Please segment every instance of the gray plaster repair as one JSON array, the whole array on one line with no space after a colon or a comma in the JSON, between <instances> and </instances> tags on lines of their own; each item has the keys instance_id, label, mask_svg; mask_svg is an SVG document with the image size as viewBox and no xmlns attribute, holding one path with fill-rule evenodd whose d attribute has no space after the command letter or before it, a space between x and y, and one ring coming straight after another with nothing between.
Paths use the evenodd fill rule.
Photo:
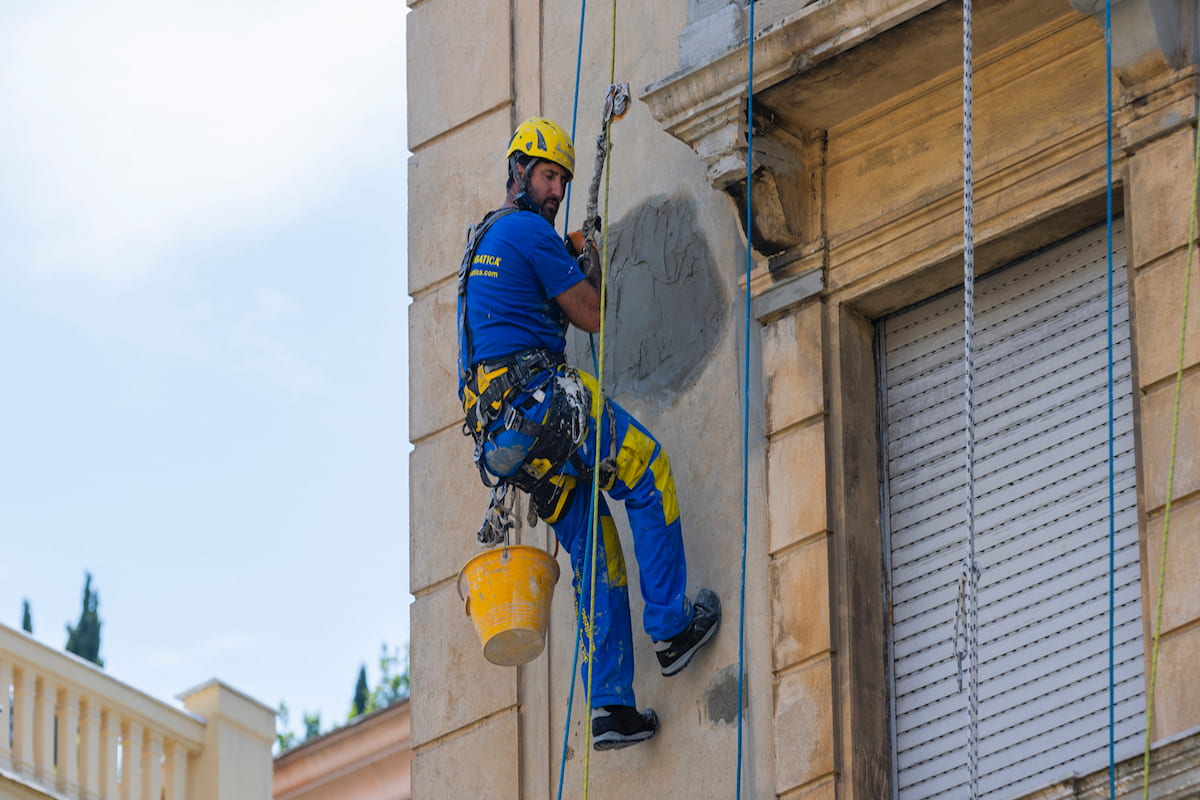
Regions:
<instances>
[{"instance_id":1,"label":"gray plaster repair","mask_svg":"<svg viewBox=\"0 0 1200 800\"><path fill-rule=\"evenodd\" d=\"M738 694L737 664L731 664L720 670L710 681L706 689L704 706L708 720L715 724L731 724L737 722Z\"/></svg>"},{"instance_id":2,"label":"gray plaster repair","mask_svg":"<svg viewBox=\"0 0 1200 800\"><path fill-rule=\"evenodd\" d=\"M712 252L698 220L695 200L687 195L651 197L613 225L609 235L610 264L608 278L605 347L605 384L609 395L633 394L666 406L679 391L691 386L703 370L719 340L729 309ZM585 336L576 338L575 363L590 371L593 360Z\"/></svg>"}]
</instances>

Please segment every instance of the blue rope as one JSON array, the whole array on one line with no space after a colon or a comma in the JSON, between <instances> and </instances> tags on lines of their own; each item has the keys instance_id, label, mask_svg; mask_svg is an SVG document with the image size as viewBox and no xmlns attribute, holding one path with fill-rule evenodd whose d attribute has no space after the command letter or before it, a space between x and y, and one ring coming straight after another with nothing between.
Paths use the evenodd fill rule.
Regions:
<instances>
[{"instance_id":1,"label":"blue rope","mask_svg":"<svg viewBox=\"0 0 1200 800\"><path fill-rule=\"evenodd\" d=\"M1112 45L1111 0L1105 1L1106 112L1106 214L1107 236L1107 340L1109 505L1109 620L1108 643L1109 705L1109 795L1112 800L1116 798L1115 713L1115 563L1116 543L1115 502L1114 339L1113 220L1113 159L1112 146L1113 124L1112 88Z\"/></svg>"},{"instance_id":2,"label":"blue rope","mask_svg":"<svg viewBox=\"0 0 1200 800\"><path fill-rule=\"evenodd\" d=\"M586 0L581 0L581 5L574 90L571 124L571 139L573 146L576 140L578 111L580 88L581 62L586 12ZM573 180L567 186L564 211L564 238L570 230L570 214ZM594 335L589 332L588 336L593 365L593 372L598 372L598 362Z\"/></svg>"},{"instance_id":3,"label":"blue rope","mask_svg":"<svg viewBox=\"0 0 1200 800\"><path fill-rule=\"evenodd\" d=\"M562 800L571 719L572 715L579 656L582 645L583 626L578 623L581 608L577 597L576 604L577 634L574 640L574 653L570 674L570 687L563 736L556 800ZM586 0L581 0L581 5L575 81L571 127L571 141L575 142L581 68L581 60L586 10ZM564 217L564 236L569 229L569 222L572 181L567 188ZM585 573L589 568L592 554L590 546L585 552ZM594 344L593 340L593 360L595 360Z\"/></svg>"},{"instance_id":4,"label":"blue rope","mask_svg":"<svg viewBox=\"0 0 1200 800\"><path fill-rule=\"evenodd\" d=\"M573 105L571 123L571 141L573 145L576 138L576 131L581 69L581 61L584 31L584 26L586 10L586 0L581 0L581 5L576 67ZM564 235L569 231L569 227L572 181L567 187L564 215Z\"/></svg>"},{"instance_id":5,"label":"blue rope","mask_svg":"<svg viewBox=\"0 0 1200 800\"><path fill-rule=\"evenodd\" d=\"M747 560L749 490L750 364L751 309L752 231L753 98L755 21L755 1L749 0L748 74L747 81L746 221L744 353L742 464L742 534L739 606L737 719L737 746L736 799L741 799L743 750L743 695L744 691L746 566Z\"/></svg>"}]
</instances>

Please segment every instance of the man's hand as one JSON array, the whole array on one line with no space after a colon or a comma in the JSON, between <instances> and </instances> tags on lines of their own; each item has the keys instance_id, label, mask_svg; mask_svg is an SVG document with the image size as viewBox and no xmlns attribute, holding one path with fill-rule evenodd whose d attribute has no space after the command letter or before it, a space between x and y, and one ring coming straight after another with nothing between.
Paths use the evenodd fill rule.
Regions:
<instances>
[{"instance_id":1,"label":"man's hand","mask_svg":"<svg viewBox=\"0 0 1200 800\"><path fill-rule=\"evenodd\" d=\"M593 286L599 286L601 274L600 254L594 241L587 239L581 231L575 231L568 234L566 238L566 245L568 250L575 259L584 275Z\"/></svg>"},{"instance_id":2,"label":"man's hand","mask_svg":"<svg viewBox=\"0 0 1200 800\"><path fill-rule=\"evenodd\" d=\"M576 260L586 279L574 285L554 298L572 324L581 329L590 333L598 332L600 325L600 286L602 274L600 266L600 255L593 241L585 238L581 231L576 231L567 235L565 242L567 249Z\"/></svg>"}]
</instances>

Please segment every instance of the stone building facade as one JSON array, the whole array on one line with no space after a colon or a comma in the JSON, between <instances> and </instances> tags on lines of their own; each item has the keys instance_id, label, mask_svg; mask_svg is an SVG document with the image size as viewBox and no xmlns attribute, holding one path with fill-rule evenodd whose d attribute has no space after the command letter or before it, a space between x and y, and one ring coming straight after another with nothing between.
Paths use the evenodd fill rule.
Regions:
<instances>
[{"instance_id":1,"label":"stone building facade","mask_svg":"<svg viewBox=\"0 0 1200 800\"><path fill-rule=\"evenodd\" d=\"M711 586L726 600L726 627L692 667L669 681L658 676L648 641L636 638L639 703L660 711L662 732L648 744L591 757L588 780L596 796L733 797L736 770L737 606L741 544L745 230L751 241L750 418L743 791L749 797L850 798L962 796L961 762L924 781L920 746L905 744L898 718L932 712L898 709L903 677L895 544L905 507L935 503L892 473L895 433L923 411L893 421L887 393L904 366L887 342L962 284L962 6L933 0L759 0L755 6L753 219L744 217L749 7L739 0L618 2L615 71L635 89L631 112L614 125L609 219L612 259L605 386L664 441L677 473L692 587ZM577 3L409 0L409 209L412 560L413 796L552 797L556 791L575 633L568 581L558 585L546 654L524 668L499 668L484 662L455 588L486 502L461 431L454 376L455 274L466 226L503 201L505 147L514 125L535 113L570 123L579 20ZM1128 642L1138 650L1127 681L1130 731L1117 770L1121 791L1140 795L1140 724L1151 660L1189 234L1197 99L1197 13L1194 2L1126 0L1113 4L1114 198L1126 360L1128 469ZM1034 289L1088 237L1103 239L1107 211L1104 4L1083 0L1012 0L977 6L974 19L975 255L979 283L1029 285L1028 310L1045 305ZM1199 779L1200 664L1200 464L1191 455L1200 436L1200 310L1190 306L1152 728L1154 797L1188 797ZM578 132L579 174L568 225L578 228L609 68L611 5L592 3L584 27ZM993 779L988 796L1106 797L1109 756L1075 756L1034 776ZM583 780L583 714L578 694L567 743L566 786ZM1036 342L1008 347L1004 358L1032 364L1039 345L1066 335L1056 329ZM1075 492L1052 501L1043 515L1079 518ZM1014 446L1003 458L1018 465L1048 451L1036 441ZM997 579L984 528L980 530L983 592ZM1069 484L1064 466L1037 473L1038 490ZM953 613L944 623L944 670L954 670ZM954 607L953 582L914 594ZM995 687L998 660L983 647L981 685ZM1014 597L1043 585L1017 565ZM1024 533L1048 530L1035 514L1009 523ZM540 525L522 532L524 541L553 546ZM989 732L995 751L1022 725ZM1068 663L1046 680L1078 685ZM574 340L575 362L589 363L585 340ZM1018 559L1042 545L1015 538ZM1062 594L1037 605L1050 619ZM1022 379L994 384L996 397ZM961 752L961 733L943 735Z\"/></svg>"}]
</instances>

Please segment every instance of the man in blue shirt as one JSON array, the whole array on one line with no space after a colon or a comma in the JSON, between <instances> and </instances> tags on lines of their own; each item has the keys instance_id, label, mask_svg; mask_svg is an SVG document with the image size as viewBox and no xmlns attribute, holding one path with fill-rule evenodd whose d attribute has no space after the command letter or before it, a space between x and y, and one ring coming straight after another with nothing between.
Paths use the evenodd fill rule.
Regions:
<instances>
[{"instance_id":1,"label":"man in blue shirt","mask_svg":"<svg viewBox=\"0 0 1200 800\"><path fill-rule=\"evenodd\" d=\"M509 144L506 202L473 229L459 277L459 388L481 475L528 491L539 516L551 526L572 562L577 607L584 622L591 610L591 566L588 557L593 470L600 469L599 485L610 498L624 501L632 530L644 604L643 627L652 638L663 675L675 675L714 634L720 622L720 601L712 590L702 589L693 601L686 595L686 565L674 482L668 456L648 430L616 403L603 397L594 377L566 365L564 354L567 323L594 334L601 324L599 259L594 247L582 243L570 253L552 225L575 167L571 138L552 121L534 117L517 128ZM638 711L633 688L633 650L626 570L617 531L603 494L599 495L593 631L595 645L591 719L594 748L600 750L624 747L649 738L657 732L658 720L653 710ZM601 420L600 453L596 453L595 420ZM580 670L586 684L588 663Z\"/></svg>"}]
</instances>

